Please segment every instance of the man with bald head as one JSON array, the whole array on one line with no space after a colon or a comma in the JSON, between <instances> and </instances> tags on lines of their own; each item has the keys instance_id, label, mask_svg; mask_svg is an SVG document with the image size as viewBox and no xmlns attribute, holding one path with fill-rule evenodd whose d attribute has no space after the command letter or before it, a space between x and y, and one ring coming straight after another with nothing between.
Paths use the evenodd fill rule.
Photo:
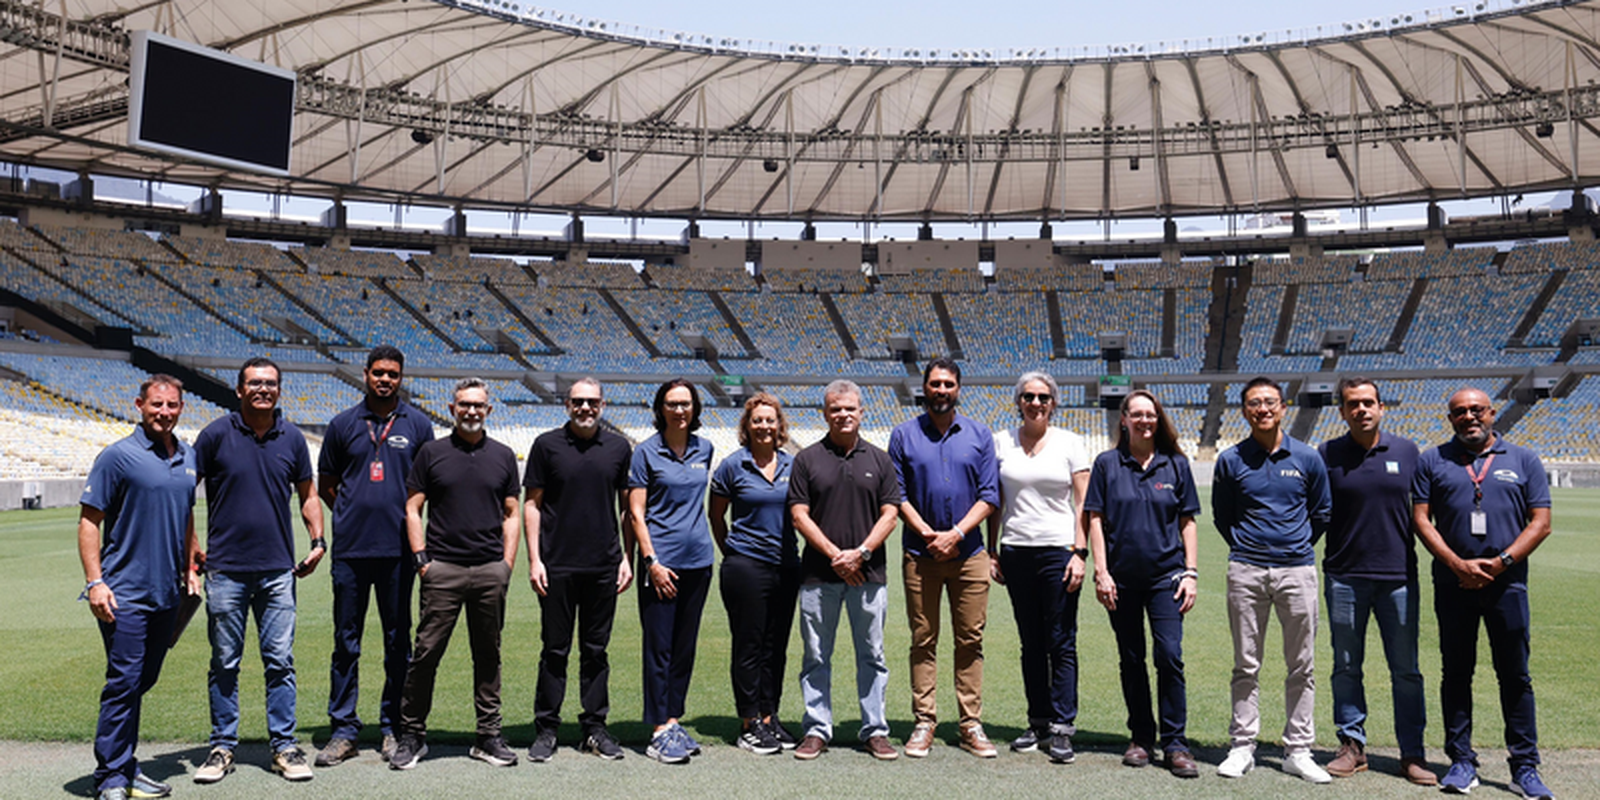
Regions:
<instances>
[{"instance_id":1,"label":"man with bald head","mask_svg":"<svg viewBox=\"0 0 1600 800\"><path fill-rule=\"evenodd\" d=\"M1534 452L1508 442L1494 431L1495 411L1489 397L1481 390L1466 387L1450 396L1446 409L1455 437L1420 456L1413 482L1413 517L1417 532L1435 559L1433 569L1435 603L1442 659L1441 710L1446 734L1445 750L1452 763L1440 786L1447 792L1465 794L1479 784L1477 755L1472 746L1472 684L1480 623L1487 632L1498 683L1512 783L1527 798L1553 798L1539 775L1534 695L1528 670L1530 617L1527 590L1527 559L1550 533L1551 502L1545 470Z\"/></svg>"}]
</instances>

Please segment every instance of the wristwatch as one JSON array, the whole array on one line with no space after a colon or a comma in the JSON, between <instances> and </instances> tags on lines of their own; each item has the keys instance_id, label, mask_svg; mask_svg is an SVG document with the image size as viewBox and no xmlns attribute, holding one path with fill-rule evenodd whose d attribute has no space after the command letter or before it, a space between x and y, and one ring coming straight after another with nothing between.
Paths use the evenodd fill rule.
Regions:
<instances>
[{"instance_id":1,"label":"wristwatch","mask_svg":"<svg viewBox=\"0 0 1600 800\"><path fill-rule=\"evenodd\" d=\"M643 555L640 562L643 569L648 571L656 562L654 555Z\"/></svg>"},{"instance_id":2,"label":"wristwatch","mask_svg":"<svg viewBox=\"0 0 1600 800\"><path fill-rule=\"evenodd\" d=\"M863 562L868 561L872 555L872 550L867 544L862 544L857 549Z\"/></svg>"},{"instance_id":3,"label":"wristwatch","mask_svg":"<svg viewBox=\"0 0 1600 800\"><path fill-rule=\"evenodd\" d=\"M1514 556L1507 551L1502 551L1498 556L1500 562L1503 568L1509 568L1515 564L1516 560Z\"/></svg>"},{"instance_id":4,"label":"wristwatch","mask_svg":"<svg viewBox=\"0 0 1600 800\"><path fill-rule=\"evenodd\" d=\"M423 567L431 563L431 557L426 550L422 550L413 552L414 563L414 567L419 570Z\"/></svg>"}]
</instances>

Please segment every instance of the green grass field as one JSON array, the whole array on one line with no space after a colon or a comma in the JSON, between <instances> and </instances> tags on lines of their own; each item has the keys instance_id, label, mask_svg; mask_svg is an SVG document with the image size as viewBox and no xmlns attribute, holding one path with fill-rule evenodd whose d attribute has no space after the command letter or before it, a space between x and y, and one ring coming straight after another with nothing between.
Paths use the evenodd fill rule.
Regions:
<instances>
[{"instance_id":1,"label":"green grass field","mask_svg":"<svg viewBox=\"0 0 1600 800\"><path fill-rule=\"evenodd\" d=\"M1163 795L1296 797L1356 786L1373 797L1416 796L1417 789L1380 772L1393 766L1394 744L1385 670L1375 629L1369 646L1368 679L1371 742L1379 755L1371 773L1319 790L1276 772L1277 748L1263 746L1263 769L1239 782L1224 782L1206 770L1201 780L1181 783L1157 770L1130 771L1116 765L1126 734L1111 631L1104 612L1086 596L1080 612L1080 763L1058 768L1036 754L981 762L950 746L922 762L876 763L860 752L837 749L815 764L752 757L731 746L738 727L728 681L729 636L720 597L714 593L707 606L686 725L711 747L693 766L670 771L634 754L615 766L566 750L551 764L498 772L463 757L473 729L468 648L459 640L445 659L430 727L436 755L411 774L392 774L370 754L293 790L306 796L410 796L449 791L483 793L601 791L630 797L747 790L775 796L892 796L924 794L930 779L950 788L998 796L1030 796L1074 787L1110 798ZM0 742L0 797L89 793L90 751L104 661L93 618L76 598L82 583L75 545L76 509L0 513L0 558L6 577L0 588ZM1600 569L1600 491L1555 490L1555 532L1532 560L1533 665L1548 780L1562 797L1600 796L1600 692L1596 692L1593 608ZM208 653L203 628L196 626L170 655L160 683L145 699L142 732L144 747L153 774L177 776L186 792L228 798L280 786L266 771L261 673L251 645L241 681L244 748L240 773L212 789L191 789L183 772L203 757L209 722L205 690ZM1226 742L1231 644L1222 602L1225 547L1202 520L1200 600L1185 629L1190 735L1204 761L1216 763ZM301 739L320 744L328 734L325 707L331 642L329 577L325 567L301 583L297 653ZM532 698L538 650L536 597L526 584L524 555L515 574L504 634L504 707L507 737L519 751L532 740ZM986 639L985 722L997 743L1016 735L1025 719L1014 618L1004 589L995 587ZM622 601L612 647L612 728L622 740L641 749L647 733L639 721L639 636L632 590ZM889 710L895 740L903 740L911 728L903 598L893 575L887 641L891 672ZM1478 743L1490 787L1505 782L1495 686L1484 644L1477 685ZM1438 763L1437 682L1439 656L1428 582L1423 580L1422 667L1428 684L1430 757ZM851 744L856 723L848 636L842 635L835 668L838 745ZM1281 661L1275 635L1262 678L1263 742L1273 742L1283 723ZM364 663L368 683L360 707L375 740L379 645L373 611ZM1326 633L1319 635L1318 746L1335 748L1325 664L1330 663ZM794 724L800 719L797 642L793 643L783 716ZM940 695L948 715L954 701L946 667ZM954 720L940 724L939 735L953 742ZM565 711L576 717L575 675ZM563 745L575 741L576 725L562 729Z\"/></svg>"}]
</instances>

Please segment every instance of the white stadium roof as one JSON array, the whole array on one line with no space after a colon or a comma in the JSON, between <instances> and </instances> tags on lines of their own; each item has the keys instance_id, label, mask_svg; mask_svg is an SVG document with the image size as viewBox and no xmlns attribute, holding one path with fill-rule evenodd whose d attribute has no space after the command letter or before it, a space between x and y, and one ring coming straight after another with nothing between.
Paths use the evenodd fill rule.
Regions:
<instances>
[{"instance_id":1,"label":"white stadium roof","mask_svg":"<svg viewBox=\"0 0 1600 800\"><path fill-rule=\"evenodd\" d=\"M1179 47L1014 52L820 49L656 33L592 22L510 0L198 0L145 2L0 0L0 160L76 171L306 195L698 218L1047 220L1284 210L1447 199L1579 186L1600 173L1600 0L1495 0L1371 21L1319 38L1246 36ZM297 72L299 79L291 177L270 177L133 149L127 146L129 31L147 29Z\"/></svg>"}]
</instances>

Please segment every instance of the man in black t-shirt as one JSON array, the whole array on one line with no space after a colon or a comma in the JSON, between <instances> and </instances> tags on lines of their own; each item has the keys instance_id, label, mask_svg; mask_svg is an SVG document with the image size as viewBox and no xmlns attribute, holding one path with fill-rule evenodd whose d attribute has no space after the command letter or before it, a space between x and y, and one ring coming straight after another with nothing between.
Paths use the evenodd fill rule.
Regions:
<instances>
[{"instance_id":1,"label":"man in black t-shirt","mask_svg":"<svg viewBox=\"0 0 1600 800\"><path fill-rule=\"evenodd\" d=\"M631 566L622 556L618 512L626 486L632 448L622 436L599 425L604 405L602 387L596 379L585 377L569 387L566 402L569 423L539 436L530 449L525 477L524 528L530 562L530 582L540 599L542 644L535 701L536 737L527 754L531 762L550 761L557 747L556 734L567 683L567 670L575 622L579 632L581 749L610 761L622 758L623 752L607 730L609 666L607 653L618 595L632 583Z\"/></svg>"},{"instance_id":2,"label":"man in black t-shirt","mask_svg":"<svg viewBox=\"0 0 1600 800\"><path fill-rule=\"evenodd\" d=\"M401 700L400 739L390 761L391 769L410 770L426 752L426 720L431 707L436 672L458 617L464 608L472 652L477 741L469 755L496 766L513 766L517 760L502 738L500 648L507 585L518 546L518 469L513 451L484 433L484 421L492 409L484 380L469 377L457 383L450 408L456 424L450 436L427 443L418 451L407 481L406 525L409 544L420 578L420 618ZM429 509L425 531L422 515L424 505Z\"/></svg>"}]
</instances>

